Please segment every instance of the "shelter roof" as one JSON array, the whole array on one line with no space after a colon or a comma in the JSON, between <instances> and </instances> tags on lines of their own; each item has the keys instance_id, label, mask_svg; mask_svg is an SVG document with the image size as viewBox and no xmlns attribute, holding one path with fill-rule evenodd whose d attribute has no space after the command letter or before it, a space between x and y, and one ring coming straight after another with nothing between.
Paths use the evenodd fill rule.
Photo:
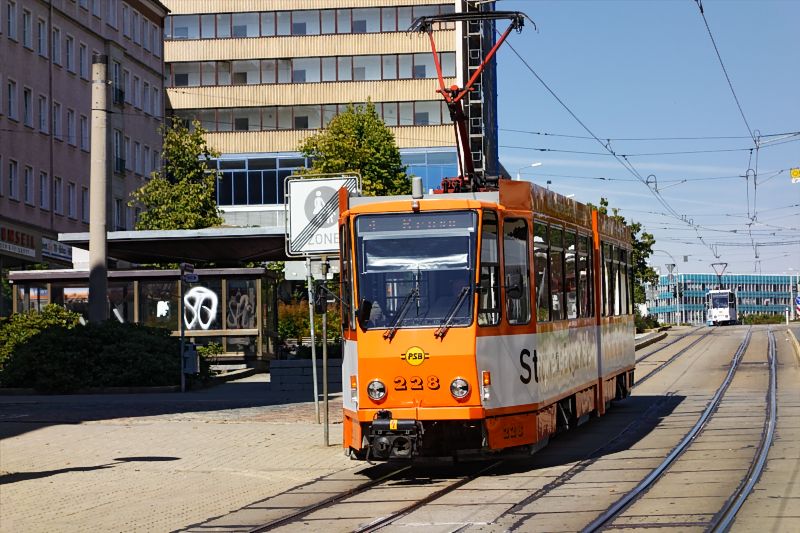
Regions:
<instances>
[{"instance_id":1,"label":"shelter roof","mask_svg":"<svg viewBox=\"0 0 800 533\"><path fill-rule=\"evenodd\" d=\"M219 265L237 265L249 261L268 261L288 259L285 252L285 233L283 228L255 227L217 227L194 230L156 230L107 232L108 257L137 263L174 262L188 261L195 262L212 262ZM59 242L86 250L89 250L89 232L82 233L59 233Z\"/></svg>"}]
</instances>

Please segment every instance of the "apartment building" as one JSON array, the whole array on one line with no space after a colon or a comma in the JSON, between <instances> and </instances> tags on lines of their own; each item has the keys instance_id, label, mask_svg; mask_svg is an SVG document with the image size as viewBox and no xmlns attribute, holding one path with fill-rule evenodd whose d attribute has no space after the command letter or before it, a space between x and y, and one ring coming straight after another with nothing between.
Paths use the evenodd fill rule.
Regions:
<instances>
[{"instance_id":1,"label":"apartment building","mask_svg":"<svg viewBox=\"0 0 800 533\"><path fill-rule=\"evenodd\" d=\"M58 232L88 232L89 210L92 55L101 54L108 56L108 135L109 171L108 230L132 229L135 214L127 208L130 192L140 187L159 160L161 140L158 130L164 113L163 58L163 29L167 8L155 0L0 0L0 209L0 270L38 263L71 267L71 249L56 242ZM0 304L0 316L8 312L7 302Z\"/></svg>"},{"instance_id":2,"label":"apartment building","mask_svg":"<svg viewBox=\"0 0 800 533\"><path fill-rule=\"evenodd\" d=\"M416 17L457 12L471 7L454 0L269 0L255 1L163 0L171 12L165 24L165 51L168 112L187 120L198 119L208 132L207 141L222 154L217 163L222 176L218 183L217 200L229 224L283 226L284 179L297 168L309 165L296 150L302 139L323 127L349 103L373 102L386 124L392 129L409 172L423 177L426 188L438 187L442 177L458 175L454 131L448 111L437 91L437 75L428 37L407 31ZM460 23L439 24L435 35L446 85L462 84L468 71L465 30ZM494 86L482 91L480 82L472 103L467 106L473 124L481 134L485 129L497 131L491 120L472 120L482 104L483 92L494 94ZM482 147L473 150L479 169L485 156ZM494 40L492 31L484 31L480 44Z\"/></svg>"}]
</instances>

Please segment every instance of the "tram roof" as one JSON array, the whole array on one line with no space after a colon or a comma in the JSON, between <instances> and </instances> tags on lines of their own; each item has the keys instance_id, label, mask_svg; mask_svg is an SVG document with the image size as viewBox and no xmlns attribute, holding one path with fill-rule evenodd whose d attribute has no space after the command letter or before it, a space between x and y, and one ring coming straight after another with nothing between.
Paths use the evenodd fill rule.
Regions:
<instances>
[{"instance_id":1,"label":"tram roof","mask_svg":"<svg viewBox=\"0 0 800 533\"><path fill-rule=\"evenodd\" d=\"M120 260L138 263L194 261L199 262L211 262L221 265L237 265L249 261L288 260L285 251L285 233L283 228L253 227L216 227L193 230L152 230L107 232L108 256ZM89 249L89 233L59 233L59 242L86 250Z\"/></svg>"}]
</instances>

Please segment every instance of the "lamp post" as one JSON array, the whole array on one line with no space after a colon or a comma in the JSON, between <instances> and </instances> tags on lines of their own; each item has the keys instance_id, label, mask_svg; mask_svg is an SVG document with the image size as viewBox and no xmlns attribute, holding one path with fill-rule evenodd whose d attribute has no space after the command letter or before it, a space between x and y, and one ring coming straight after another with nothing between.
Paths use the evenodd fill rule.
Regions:
<instances>
[{"instance_id":1,"label":"lamp post","mask_svg":"<svg viewBox=\"0 0 800 533\"><path fill-rule=\"evenodd\" d=\"M516 173L516 181L520 181L521 179L521 172L524 170L541 166L543 163L537 161L519 168Z\"/></svg>"},{"instance_id":2,"label":"lamp post","mask_svg":"<svg viewBox=\"0 0 800 533\"><path fill-rule=\"evenodd\" d=\"M659 252L669 256L673 263L666 264L669 273L668 282L668 289L670 288L673 275L673 270L675 270L675 288L676 310L676 322L679 326L682 321L681 308L679 296L679 282L675 259L670 253L664 250L654 249L653 252Z\"/></svg>"}]
</instances>

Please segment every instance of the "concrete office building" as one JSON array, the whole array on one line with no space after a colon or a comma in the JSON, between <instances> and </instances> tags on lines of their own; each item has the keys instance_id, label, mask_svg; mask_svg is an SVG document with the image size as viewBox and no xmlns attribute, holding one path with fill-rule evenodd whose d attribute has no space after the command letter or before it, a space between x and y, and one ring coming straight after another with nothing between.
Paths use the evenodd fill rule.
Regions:
<instances>
[{"instance_id":1,"label":"concrete office building","mask_svg":"<svg viewBox=\"0 0 800 533\"><path fill-rule=\"evenodd\" d=\"M704 324L706 319L706 295L709 290L721 288L733 290L736 294L739 318L753 314L775 314L783 316L788 309L790 318L798 318L795 300L800 290L800 278L795 274L725 274L720 278L714 273L678 273L671 276L660 275L658 285L646 287L647 309L650 314L654 314L660 323L677 323Z\"/></svg>"},{"instance_id":2,"label":"concrete office building","mask_svg":"<svg viewBox=\"0 0 800 533\"><path fill-rule=\"evenodd\" d=\"M222 173L216 197L228 223L242 225L283 226L284 178L309 163L296 151L300 141L323 126L349 103L374 102L385 123L392 128L409 172L423 177L426 188L437 188L443 177L458 175L454 128L438 88L437 76L428 36L406 32L416 17L476 9L492 9L491 4L469 4L451 0L309 0L301 3L293 0L234 1L186 0L163 0L171 12L165 27L166 88L170 113L187 120L198 119L208 132L207 141L222 154L217 163ZM476 24L441 23L435 33L446 85L462 85L494 39L493 23ZM466 103L471 139L470 152L478 171L498 175L496 136L494 72L486 71Z\"/></svg>"},{"instance_id":3,"label":"concrete office building","mask_svg":"<svg viewBox=\"0 0 800 533\"><path fill-rule=\"evenodd\" d=\"M71 248L57 243L57 233L88 231L91 112L91 69L93 53L108 56L108 139L109 169L108 230L132 229L135 215L127 206L130 192L140 187L151 170L158 166L162 140L158 132L164 110L163 67L163 25L168 9L156 0L1 0L0 5L0 223L0 271L42 262L54 266L71 266ZM0 316L10 313L5 291L0 299Z\"/></svg>"}]
</instances>

